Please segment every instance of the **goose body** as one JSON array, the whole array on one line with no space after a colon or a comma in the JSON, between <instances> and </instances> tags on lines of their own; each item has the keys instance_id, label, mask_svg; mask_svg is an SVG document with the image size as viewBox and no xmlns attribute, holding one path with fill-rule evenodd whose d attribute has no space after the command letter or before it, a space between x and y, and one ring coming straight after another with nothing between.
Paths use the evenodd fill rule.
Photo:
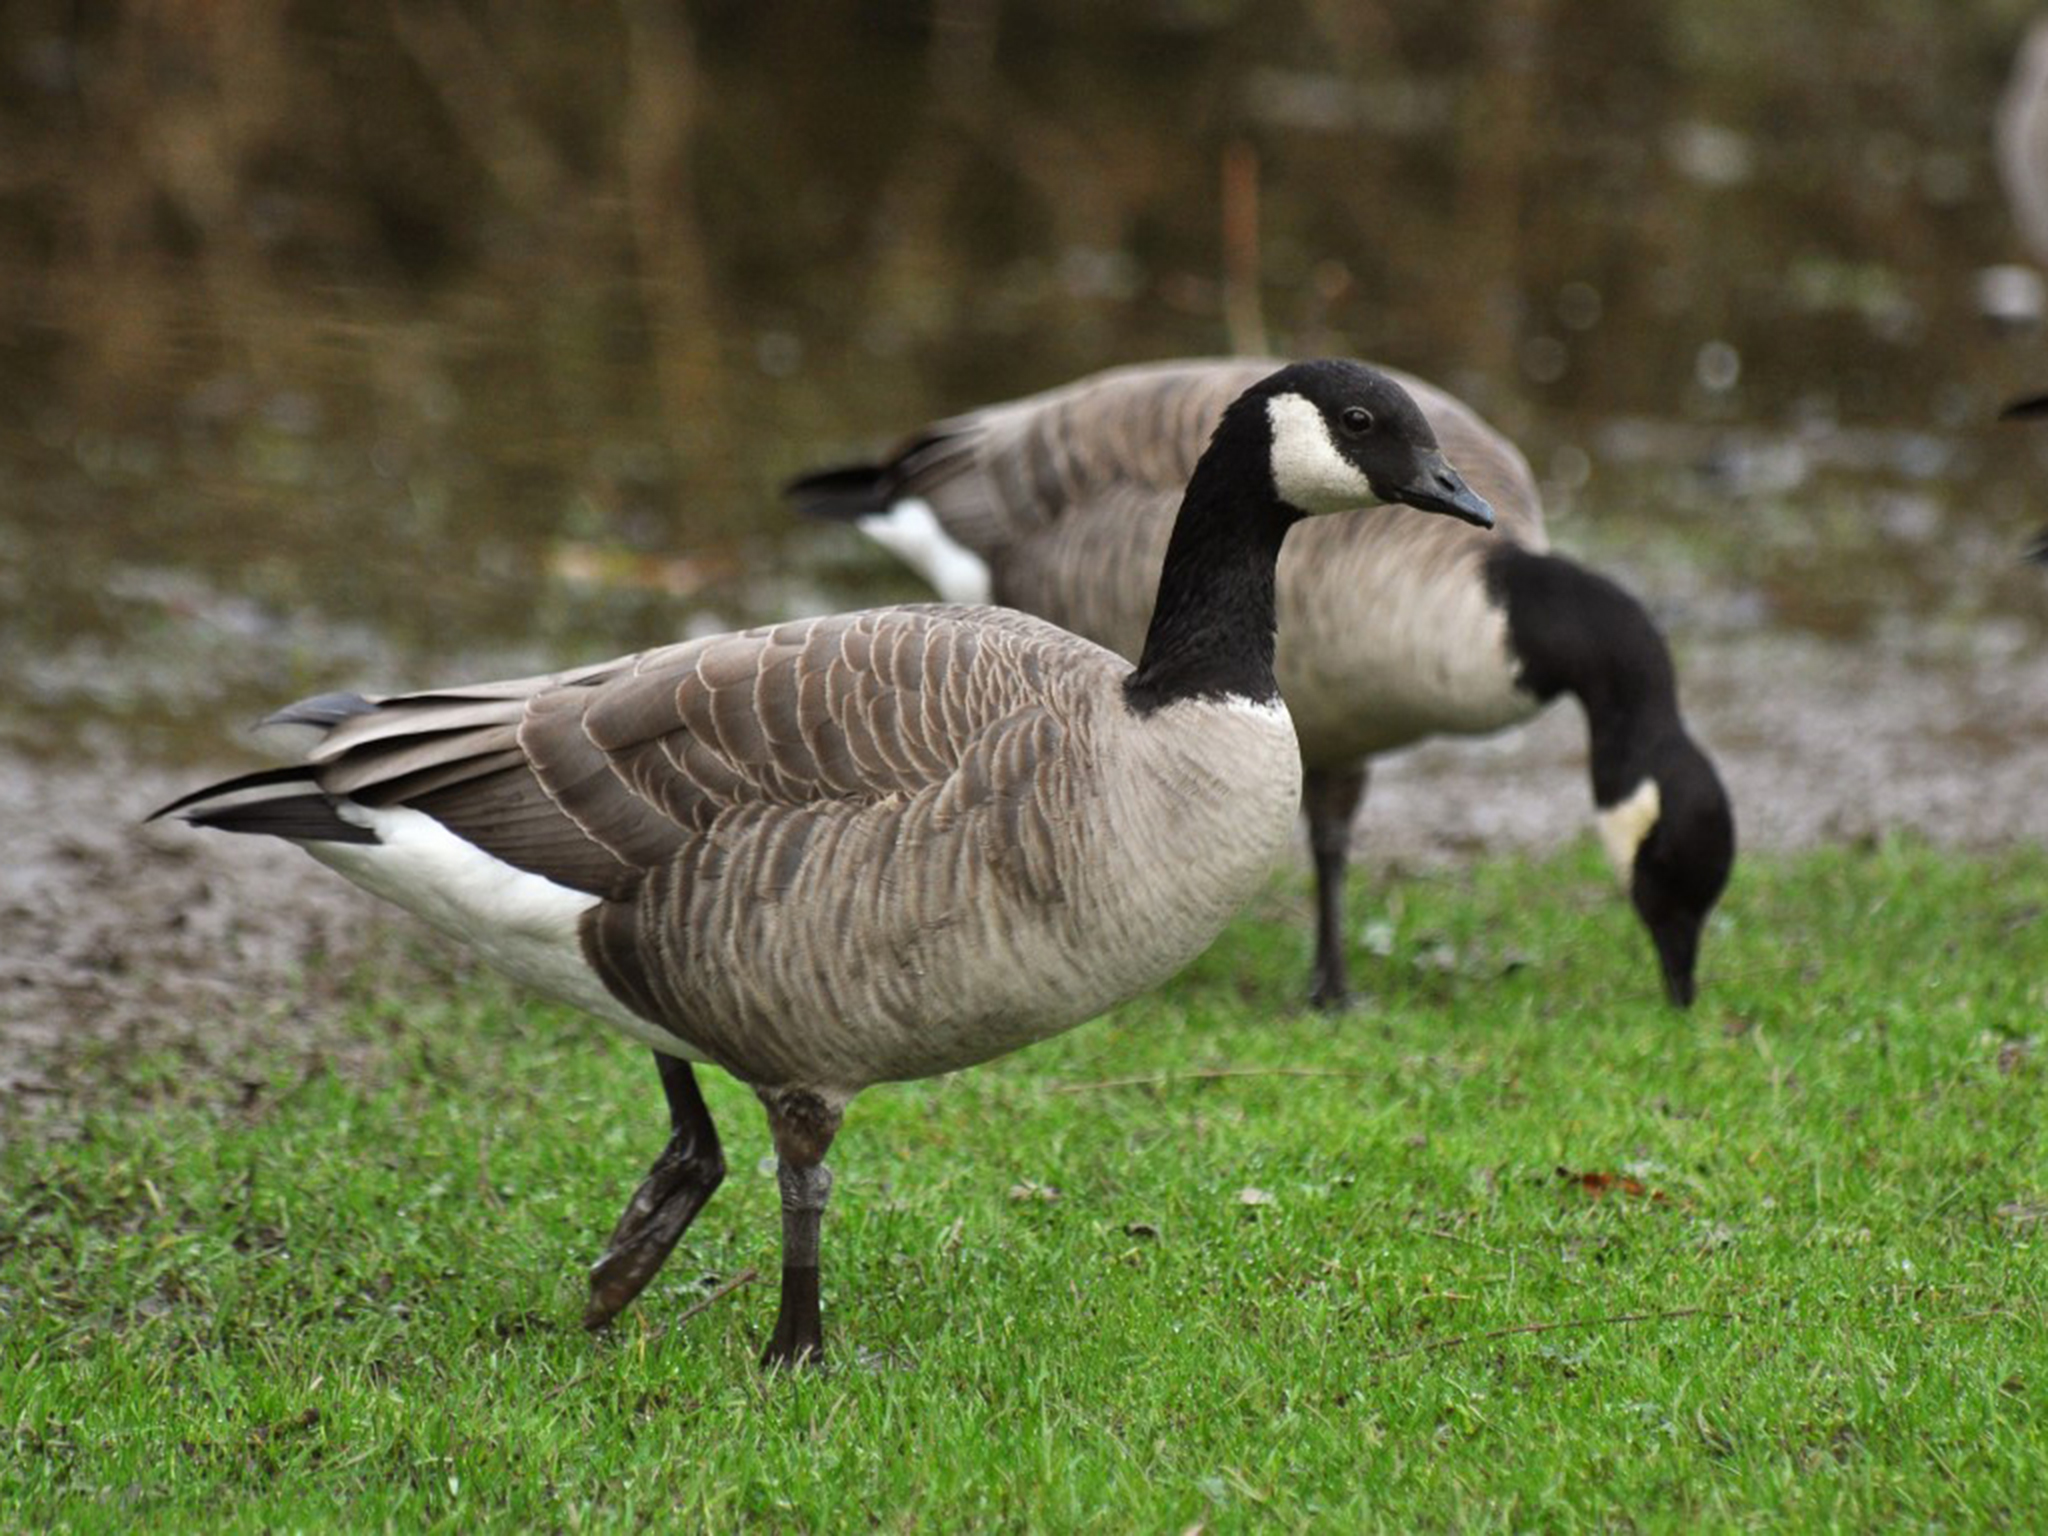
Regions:
<instances>
[{"instance_id":1,"label":"goose body","mask_svg":"<svg viewBox=\"0 0 2048 1536\"><path fill-rule=\"evenodd\" d=\"M1188 699L1142 716L1123 705L1128 664L1102 648L1026 615L992 608L911 606L802 621L690 642L563 675L374 701L316 701L339 715L307 759L341 826L305 845L323 862L472 947L504 973L600 1016L658 1050L717 1065L760 1087L808 1089L839 1105L870 1084L956 1071L1031 1043L1161 981L1203 949L1290 833L1300 789L1286 711L1271 701ZM251 831L279 809L266 799L240 812Z\"/></svg>"},{"instance_id":2,"label":"goose body","mask_svg":"<svg viewBox=\"0 0 2048 1536\"><path fill-rule=\"evenodd\" d=\"M282 710L272 725L301 745L301 762L212 785L159 811L222 830L278 835L461 940L509 975L605 1019L655 1050L671 1112L671 1142L634 1195L594 1273L586 1322L605 1323L649 1281L723 1175L723 1159L689 1063L713 1063L752 1085L768 1110L785 1210L783 1300L768 1359L789 1364L819 1357L817 1231L831 1181L823 1163L847 1102L867 1085L965 1068L1072 1026L1169 975L1201 950L1259 881L1290 833L1300 789L1299 753L1272 674L1273 564L1288 529L1305 514L1379 496L1482 521L1490 515L1444 463L1424 419L1397 385L1355 364L1302 364L1250 383L1190 472L1138 665L1039 618L977 605L899 607L800 621L689 642L561 674L374 699L330 694Z\"/></svg>"},{"instance_id":3,"label":"goose body","mask_svg":"<svg viewBox=\"0 0 2048 1536\"><path fill-rule=\"evenodd\" d=\"M1496 535L1374 506L1303 525L1279 558L1277 677L1299 735L1319 893L1314 996L1332 1006L1348 993L1340 897L1351 827L1372 757L1441 734L1487 734L1522 722L1568 691L1586 707L1593 740L1592 779L1603 840L1654 942L1668 995L1691 1001L1699 931L1725 882L1733 854L1733 820L1718 777L1679 719L1669 652L1645 612L1613 583L1549 551L1536 484L1521 453L1462 402L1421 380L1390 371L1429 418L1442 449L1497 513ZM827 471L792 487L799 504L819 515L853 519L892 545L931 579L1039 614L1129 656L1142 641L1174 513L1173 488L1233 395L1275 365L1257 360L1203 360L1128 367L929 426L882 464Z\"/></svg>"}]
</instances>

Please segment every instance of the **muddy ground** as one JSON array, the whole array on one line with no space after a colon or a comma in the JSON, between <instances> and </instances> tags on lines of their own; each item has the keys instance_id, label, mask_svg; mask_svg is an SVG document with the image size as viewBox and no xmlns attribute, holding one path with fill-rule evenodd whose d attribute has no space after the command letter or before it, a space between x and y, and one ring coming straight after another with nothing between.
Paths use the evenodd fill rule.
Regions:
<instances>
[{"instance_id":1,"label":"muddy ground","mask_svg":"<svg viewBox=\"0 0 2048 1536\"><path fill-rule=\"evenodd\" d=\"M312 1053L347 1053L335 1027L345 977L370 961L378 980L445 977L453 960L312 861L273 843L139 824L148 811L204 776L106 759L60 769L0 755L0 1121L75 1107L133 1051L168 1047L231 1094L238 1054L254 1040L291 1039ZM2021 840L2048 844L2048 656L2037 649L1998 661L1933 666L1875 652L1776 638L1715 643L1683 658L1687 713L1731 785L1745 849L1791 850L1908 830L1942 846L1989 850ZM1584 834L1588 821L1583 729L1574 705L1562 703L1528 728L1483 742L1438 742L1381 763L1357 835L1362 860L1382 872L1444 864L1482 852L1550 849Z\"/></svg>"}]
</instances>

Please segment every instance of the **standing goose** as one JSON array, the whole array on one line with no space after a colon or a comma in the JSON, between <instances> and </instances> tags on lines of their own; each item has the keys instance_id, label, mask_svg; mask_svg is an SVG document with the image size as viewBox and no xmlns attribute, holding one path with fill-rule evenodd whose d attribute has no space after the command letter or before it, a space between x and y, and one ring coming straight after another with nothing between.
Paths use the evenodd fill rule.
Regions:
<instances>
[{"instance_id":1,"label":"standing goose","mask_svg":"<svg viewBox=\"0 0 2048 1536\"><path fill-rule=\"evenodd\" d=\"M593 1270L585 1324L604 1325L647 1284L724 1175L723 1157L690 1063L715 1063L752 1086L765 1106L778 1161L784 1240L779 1316L764 1360L785 1366L822 1358L818 1239L831 1179L824 1160L849 1101L867 1085L966 1068L1063 1030L1164 979L1201 950L1262 878L1289 835L1299 794L1299 753L1273 674L1274 568L1284 535L1304 514L1391 500L1487 525L1492 514L1445 463L1425 418L1398 385L1359 364L1322 361L1248 380L1189 477L1138 666L1035 617L976 606L909 606L800 621L686 643L550 677L437 690L377 700L330 694L285 709L273 724L311 743L299 765L242 775L163 808L201 826L281 837L470 945L501 970L609 1021L656 1051L673 1131Z\"/></svg>"},{"instance_id":2,"label":"standing goose","mask_svg":"<svg viewBox=\"0 0 2048 1536\"><path fill-rule=\"evenodd\" d=\"M1521 453L1459 401L1422 381L1391 372L1421 406L1443 448L1499 513L1501 538L1482 538L1442 520L1403 518L1375 508L1318 520L1289 542L1278 565L1278 679L1301 740L1306 811L1319 895L1313 1000L1338 1007L1349 994L1341 908L1350 832L1372 757L1436 734L1486 734L1525 720L1566 691L1579 699L1589 722L1592 788L1604 847L1654 942L1667 996L1680 1007L1693 1001L1699 935L1733 864L1731 807L1712 764L1684 729L1668 649L1643 607L1612 582L1547 550L1538 491ZM790 492L805 512L853 521L919 569L945 596L1015 605L1130 656L1144 641L1179 484L1228 400L1275 364L1237 360L1176 362L1123 369L938 423L913 437L887 463L826 471L797 481Z\"/></svg>"}]
</instances>

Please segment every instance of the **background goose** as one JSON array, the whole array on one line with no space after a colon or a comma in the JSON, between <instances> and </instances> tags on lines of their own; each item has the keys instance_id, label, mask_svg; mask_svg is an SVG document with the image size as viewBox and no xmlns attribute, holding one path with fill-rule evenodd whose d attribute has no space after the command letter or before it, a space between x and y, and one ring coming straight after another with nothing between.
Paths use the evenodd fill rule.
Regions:
<instances>
[{"instance_id":1,"label":"background goose","mask_svg":"<svg viewBox=\"0 0 2048 1536\"><path fill-rule=\"evenodd\" d=\"M848 1102L868 1084L964 1068L1062 1030L1163 979L1200 951L1264 874L1290 831L1299 794L1299 756L1273 674L1274 568L1283 537L1303 514L1389 499L1487 524L1492 514L1444 462L1425 418L1397 384L1357 364L1320 362L1249 380L1189 477L1137 666L1026 614L976 607L914 606L808 620L691 642L562 674L389 698L326 695L286 709L273 723L311 742L301 764L236 777L163 808L201 826L281 837L470 944L500 969L595 1014L655 1048L671 1112L671 1141L634 1194L593 1274L586 1323L602 1325L645 1286L724 1175L719 1143L689 1063L715 1063L752 1085L765 1105L778 1159L784 1226L782 1296L767 1361L790 1364L820 1357L819 1232L831 1178L823 1162Z\"/></svg>"},{"instance_id":2,"label":"background goose","mask_svg":"<svg viewBox=\"0 0 2048 1536\"><path fill-rule=\"evenodd\" d=\"M1301 739L1310 842L1319 885L1314 1000L1333 1007L1348 993L1341 902L1350 831L1373 756L1439 733L1480 734L1521 722L1565 691L1580 699L1589 722L1591 781L1603 843L1655 945L1667 995L1680 1006L1693 1001L1699 935L1733 864L1732 812L1716 771L1682 724L1669 652L1646 612L1613 582L1547 551L1539 494L1522 454L1462 403L1426 382L1393 373L1423 409L1446 453L1498 512L1500 538L1481 537L1441 519L1405 519L1374 508L1315 522L1290 541L1279 565L1279 681ZM885 463L824 471L795 482L790 492L806 512L851 520L916 566L947 596L1015 605L1132 656L1146 634L1157 571L1169 540L1176 488L1226 403L1274 363L1228 359L1130 367L935 424L914 436Z\"/></svg>"}]
</instances>

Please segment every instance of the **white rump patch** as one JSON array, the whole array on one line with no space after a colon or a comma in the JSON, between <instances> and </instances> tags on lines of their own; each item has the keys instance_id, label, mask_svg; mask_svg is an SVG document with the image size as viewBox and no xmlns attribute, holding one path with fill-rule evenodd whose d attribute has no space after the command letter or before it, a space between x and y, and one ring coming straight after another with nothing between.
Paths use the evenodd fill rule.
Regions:
<instances>
[{"instance_id":1,"label":"white rump patch","mask_svg":"<svg viewBox=\"0 0 2048 1536\"><path fill-rule=\"evenodd\" d=\"M1636 854L1658 821L1661 809L1659 787L1654 779L1644 779L1629 796L1615 805L1599 812L1597 819L1599 832L1610 865L1625 888L1630 883Z\"/></svg>"},{"instance_id":2,"label":"white rump patch","mask_svg":"<svg viewBox=\"0 0 2048 1536\"><path fill-rule=\"evenodd\" d=\"M337 806L343 818L377 832L379 843L304 842L308 852L358 885L410 911L470 949L506 976L602 1019L658 1051L702 1060L676 1037L636 1015L611 994L583 957L578 922L599 900L497 859L424 813L407 808L377 808L345 800Z\"/></svg>"},{"instance_id":3,"label":"white rump patch","mask_svg":"<svg viewBox=\"0 0 2048 1536\"><path fill-rule=\"evenodd\" d=\"M928 502L920 498L906 498L893 503L888 512L863 517L856 522L862 532L903 561L927 581L944 601L953 603L988 604L993 587L987 563L947 534Z\"/></svg>"},{"instance_id":4,"label":"white rump patch","mask_svg":"<svg viewBox=\"0 0 2048 1536\"><path fill-rule=\"evenodd\" d=\"M1272 468L1275 490L1283 501L1307 513L1334 512L1381 504L1366 475L1339 452L1322 412L1304 396L1286 392L1268 399L1267 407L1271 440Z\"/></svg>"}]
</instances>

